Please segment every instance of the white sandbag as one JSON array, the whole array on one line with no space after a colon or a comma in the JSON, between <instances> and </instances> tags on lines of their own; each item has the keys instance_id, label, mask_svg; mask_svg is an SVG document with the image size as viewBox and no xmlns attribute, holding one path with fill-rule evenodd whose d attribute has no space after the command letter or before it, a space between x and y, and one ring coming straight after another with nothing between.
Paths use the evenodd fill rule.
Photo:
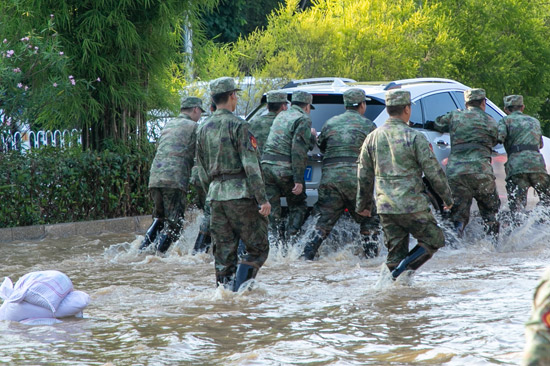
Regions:
<instances>
[{"instance_id":1,"label":"white sandbag","mask_svg":"<svg viewBox=\"0 0 550 366\"><path fill-rule=\"evenodd\" d=\"M48 309L30 303L26 301L16 302L5 302L0 308L0 320L20 321L37 318L61 318L74 316L78 317L82 317L82 312L89 303L89 296L87 293L80 291L71 291L63 300L55 313Z\"/></svg>"},{"instance_id":2,"label":"white sandbag","mask_svg":"<svg viewBox=\"0 0 550 366\"><path fill-rule=\"evenodd\" d=\"M0 291L4 296L8 294L7 302L17 302L25 301L31 304L36 305L55 312L62 301L73 289L72 283L68 276L59 271L49 270L29 273L20 278L13 287L13 289L10 294L10 283L5 280Z\"/></svg>"}]
</instances>

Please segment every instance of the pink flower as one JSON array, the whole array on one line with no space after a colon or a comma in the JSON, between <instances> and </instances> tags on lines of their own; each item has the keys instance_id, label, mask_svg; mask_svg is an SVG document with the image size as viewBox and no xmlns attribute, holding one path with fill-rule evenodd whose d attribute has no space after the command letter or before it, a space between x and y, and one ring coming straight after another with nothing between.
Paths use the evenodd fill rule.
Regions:
<instances>
[{"instance_id":1,"label":"pink flower","mask_svg":"<svg viewBox=\"0 0 550 366\"><path fill-rule=\"evenodd\" d=\"M57 87L58 85L58 84L54 82L53 85L53 87Z\"/></svg>"},{"instance_id":2,"label":"pink flower","mask_svg":"<svg viewBox=\"0 0 550 366\"><path fill-rule=\"evenodd\" d=\"M64 55L64 52L62 51L58 53L60 54L58 55Z\"/></svg>"},{"instance_id":3,"label":"pink flower","mask_svg":"<svg viewBox=\"0 0 550 366\"><path fill-rule=\"evenodd\" d=\"M35 46L34 49L37 50L40 48L37 46Z\"/></svg>"},{"instance_id":4,"label":"pink flower","mask_svg":"<svg viewBox=\"0 0 550 366\"><path fill-rule=\"evenodd\" d=\"M14 51L12 50L8 50L6 54L6 57L10 58L14 53Z\"/></svg>"},{"instance_id":5,"label":"pink flower","mask_svg":"<svg viewBox=\"0 0 550 366\"><path fill-rule=\"evenodd\" d=\"M18 88L22 88L23 86L23 84L22 83L18 83L17 86Z\"/></svg>"},{"instance_id":6,"label":"pink flower","mask_svg":"<svg viewBox=\"0 0 550 366\"><path fill-rule=\"evenodd\" d=\"M24 86L24 90L27 91L29 87L28 86Z\"/></svg>"},{"instance_id":7,"label":"pink flower","mask_svg":"<svg viewBox=\"0 0 550 366\"><path fill-rule=\"evenodd\" d=\"M21 72L21 69L17 67L18 68L14 68L13 71L14 73L18 73Z\"/></svg>"},{"instance_id":8,"label":"pink flower","mask_svg":"<svg viewBox=\"0 0 550 366\"><path fill-rule=\"evenodd\" d=\"M101 80L99 76L96 80L98 82L102 81Z\"/></svg>"},{"instance_id":9,"label":"pink flower","mask_svg":"<svg viewBox=\"0 0 550 366\"><path fill-rule=\"evenodd\" d=\"M72 79L75 78L71 75L68 76L69 79Z\"/></svg>"},{"instance_id":10,"label":"pink flower","mask_svg":"<svg viewBox=\"0 0 550 366\"><path fill-rule=\"evenodd\" d=\"M54 18L54 14L50 14L50 18Z\"/></svg>"},{"instance_id":11,"label":"pink flower","mask_svg":"<svg viewBox=\"0 0 550 366\"><path fill-rule=\"evenodd\" d=\"M70 79L71 84L74 86L76 83L74 79Z\"/></svg>"},{"instance_id":12,"label":"pink flower","mask_svg":"<svg viewBox=\"0 0 550 366\"><path fill-rule=\"evenodd\" d=\"M20 40L24 42L29 40L29 37L24 37L20 39Z\"/></svg>"},{"instance_id":13,"label":"pink flower","mask_svg":"<svg viewBox=\"0 0 550 366\"><path fill-rule=\"evenodd\" d=\"M4 39L3 42L4 44L8 42L7 39Z\"/></svg>"}]
</instances>

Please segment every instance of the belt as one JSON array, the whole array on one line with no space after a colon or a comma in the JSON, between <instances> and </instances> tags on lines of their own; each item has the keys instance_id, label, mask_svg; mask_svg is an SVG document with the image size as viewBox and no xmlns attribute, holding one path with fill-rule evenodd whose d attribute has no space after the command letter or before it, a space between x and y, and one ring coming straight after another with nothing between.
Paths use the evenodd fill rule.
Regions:
<instances>
[{"instance_id":1,"label":"belt","mask_svg":"<svg viewBox=\"0 0 550 366\"><path fill-rule=\"evenodd\" d=\"M533 144L519 144L517 145L512 145L509 149L508 153L510 154L517 153L523 151L535 151L539 152L539 145Z\"/></svg>"},{"instance_id":2,"label":"belt","mask_svg":"<svg viewBox=\"0 0 550 366\"><path fill-rule=\"evenodd\" d=\"M357 157L335 157L331 158L323 158L323 165L328 164L339 163L343 162L350 163L356 163L357 161Z\"/></svg>"},{"instance_id":3,"label":"belt","mask_svg":"<svg viewBox=\"0 0 550 366\"><path fill-rule=\"evenodd\" d=\"M220 174L213 177L213 180L222 181L222 182L225 181L235 179L247 178L247 176L245 172L243 171L238 173L232 174Z\"/></svg>"},{"instance_id":4,"label":"belt","mask_svg":"<svg viewBox=\"0 0 550 366\"><path fill-rule=\"evenodd\" d=\"M468 149L476 149L474 148L481 149L485 149L491 152L492 150L491 148L487 146L480 143L463 143L461 144L455 144L451 146L451 150L458 151Z\"/></svg>"},{"instance_id":5,"label":"belt","mask_svg":"<svg viewBox=\"0 0 550 366\"><path fill-rule=\"evenodd\" d=\"M290 156L274 154L265 154L264 152L261 159L267 161L274 161L291 162L291 158Z\"/></svg>"}]
</instances>

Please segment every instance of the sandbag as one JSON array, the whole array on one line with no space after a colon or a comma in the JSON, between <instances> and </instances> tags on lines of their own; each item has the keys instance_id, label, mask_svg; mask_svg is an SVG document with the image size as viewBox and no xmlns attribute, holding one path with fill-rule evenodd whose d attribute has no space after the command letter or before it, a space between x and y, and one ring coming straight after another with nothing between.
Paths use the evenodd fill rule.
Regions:
<instances>
[{"instance_id":1,"label":"sandbag","mask_svg":"<svg viewBox=\"0 0 550 366\"><path fill-rule=\"evenodd\" d=\"M68 276L58 271L50 270L46 271L32 272L25 275L18 280L14 286L9 278L6 278L0 288L0 296L7 302L17 302L25 301L29 303L55 312L62 301L73 288L72 283Z\"/></svg>"},{"instance_id":2,"label":"sandbag","mask_svg":"<svg viewBox=\"0 0 550 366\"><path fill-rule=\"evenodd\" d=\"M85 292L73 290L72 282L66 275L58 271L43 271L41 272L32 272L21 277L14 286L10 279L6 278L0 287L0 297L5 300L0 309L0 320L20 321L29 324L34 324L32 320L37 320L40 325L44 319L53 319L73 316L82 317L82 311L89 303L89 295Z\"/></svg>"}]
</instances>

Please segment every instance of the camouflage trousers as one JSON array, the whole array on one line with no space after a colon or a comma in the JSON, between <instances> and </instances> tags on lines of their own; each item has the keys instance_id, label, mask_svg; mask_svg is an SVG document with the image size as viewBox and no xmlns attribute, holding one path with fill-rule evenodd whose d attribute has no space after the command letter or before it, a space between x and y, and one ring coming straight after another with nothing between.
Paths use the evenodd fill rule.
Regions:
<instances>
[{"instance_id":1,"label":"camouflage trousers","mask_svg":"<svg viewBox=\"0 0 550 366\"><path fill-rule=\"evenodd\" d=\"M529 366L537 366L550 365L550 273L550 266L543 275L535 291L530 317L525 326L525 332L526 342L522 365Z\"/></svg>"},{"instance_id":2,"label":"camouflage trousers","mask_svg":"<svg viewBox=\"0 0 550 366\"><path fill-rule=\"evenodd\" d=\"M506 182L506 186L510 211L515 212L523 210L526 206L528 189L533 186L540 200L540 202L546 206L550 205L550 176L545 173L521 173L519 174L515 174L507 178Z\"/></svg>"},{"instance_id":3,"label":"camouflage trousers","mask_svg":"<svg viewBox=\"0 0 550 366\"><path fill-rule=\"evenodd\" d=\"M384 234L384 241L388 251L388 255L386 263L389 268L394 268L406 257L409 252L409 235L411 235L431 254L435 253L437 250L445 245L445 238L442 230L438 225L432 213L428 210L419 212L403 214L379 214Z\"/></svg>"},{"instance_id":4,"label":"camouflage trousers","mask_svg":"<svg viewBox=\"0 0 550 366\"><path fill-rule=\"evenodd\" d=\"M258 269L262 266L268 257L269 247L267 232L268 219L260 215L256 201L252 199L237 199L225 201L211 201L211 218L210 227L213 244L213 251L215 263L216 278L229 277L235 273L238 260L237 250L240 238L246 247L246 254L242 259L242 263L248 264Z\"/></svg>"},{"instance_id":5,"label":"camouflage trousers","mask_svg":"<svg viewBox=\"0 0 550 366\"><path fill-rule=\"evenodd\" d=\"M463 174L449 179L449 184L453 196L454 204L451 210L451 219L455 222L462 222L466 227L470 218L470 211L473 198L475 198L482 218L486 225L498 225L496 216L498 212L501 202L496 187L495 176L486 174Z\"/></svg>"},{"instance_id":6,"label":"camouflage trousers","mask_svg":"<svg viewBox=\"0 0 550 366\"><path fill-rule=\"evenodd\" d=\"M179 189L169 188L150 188L150 195L154 202L154 208L153 217L161 219L165 225L163 230L172 236L175 241L178 237L183 226L183 222L187 198L185 192Z\"/></svg>"},{"instance_id":7,"label":"camouflage trousers","mask_svg":"<svg viewBox=\"0 0 550 366\"><path fill-rule=\"evenodd\" d=\"M307 207L305 190L305 186L301 194L297 195L293 194L292 190L295 184L292 176L279 177L271 169L264 169L265 187L267 196L271 205L271 213L269 217L270 221L270 228L275 231L282 223L282 213L280 201L281 197L285 197L288 206L289 212L287 231L289 235L294 235L299 232L307 216Z\"/></svg>"},{"instance_id":8,"label":"camouflage trousers","mask_svg":"<svg viewBox=\"0 0 550 366\"><path fill-rule=\"evenodd\" d=\"M343 213L347 210L356 222L360 224L360 230L361 234L372 234L380 231L380 220L376 212L375 206L371 217L365 217L357 214L355 210L357 190L357 179L345 180L335 182L327 182L322 180L318 191L319 197L315 209L319 216L315 229L322 231L325 235L325 237L329 235L334 226Z\"/></svg>"}]
</instances>

